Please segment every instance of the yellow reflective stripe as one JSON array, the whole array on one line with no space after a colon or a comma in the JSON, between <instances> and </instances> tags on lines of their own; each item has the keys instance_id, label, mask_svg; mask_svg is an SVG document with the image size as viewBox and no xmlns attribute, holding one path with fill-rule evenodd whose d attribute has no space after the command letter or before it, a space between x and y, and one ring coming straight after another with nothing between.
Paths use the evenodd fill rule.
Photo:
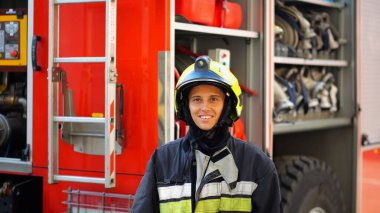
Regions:
<instances>
[{"instance_id":1,"label":"yellow reflective stripe","mask_svg":"<svg viewBox=\"0 0 380 213\"><path fill-rule=\"evenodd\" d=\"M220 210L223 211L234 211L251 212L252 208L251 202L251 198L232 198L222 197L221 199Z\"/></svg>"},{"instance_id":2,"label":"yellow reflective stripe","mask_svg":"<svg viewBox=\"0 0 380 213\"><path fill-rule=\"evenodd\" d=\"M251 212L252 208L251 202L251 198L240 198L236 197L234 198L224 197L220 197L222 198L215 199L201 200L197 203L195 212L198 213L210 212L227 211Z\"/></svg>"},{"instance_id":3,"label":"yellow reflective stripe","mask_svg":"<svg viewBox=\"0 0 380 213\"><path fill-rule=\"evenodd\" d=\"M213 199L201 200L197 202L195 213L206 213L224 211L232 211L247 212L251 212L252 210L251 202L251 198L241 198L237 197L233 198L225 197L220 197L222 198ZM160 203L160 213L191 213L191 199L169 202Z\"/></svg>"},{"instance_id":4,"label":"yellow reflective stripe","mask_svg":"<svg viewBox=\"0 0 380 213\"><path fill-rule=\"evenodd\" d=\"M186 199L188 200L183 200L171 202L168 202L160 203L160 213L191 213L191 199Z\"/></svg>"}]
</instances>

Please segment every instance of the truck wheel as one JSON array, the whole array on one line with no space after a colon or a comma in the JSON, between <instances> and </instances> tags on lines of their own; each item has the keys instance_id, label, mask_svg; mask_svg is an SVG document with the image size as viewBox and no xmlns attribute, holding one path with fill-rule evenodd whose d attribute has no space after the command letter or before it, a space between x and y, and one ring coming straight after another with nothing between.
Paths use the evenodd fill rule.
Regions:
<instances>
[{"instance_id":1,"label":"truck wheel","mask_svg":"<svg viewBox=\"0 0 380 213\"><path fill-rule=\"evenodd\" d=\"M331 169L326 163L314 158L302 156L283 156L274 160L278 171L280 182L282 202L284 213L340 213L345 212L343 197L339 183L336 178Z\"/></svg>"}]
</instances>

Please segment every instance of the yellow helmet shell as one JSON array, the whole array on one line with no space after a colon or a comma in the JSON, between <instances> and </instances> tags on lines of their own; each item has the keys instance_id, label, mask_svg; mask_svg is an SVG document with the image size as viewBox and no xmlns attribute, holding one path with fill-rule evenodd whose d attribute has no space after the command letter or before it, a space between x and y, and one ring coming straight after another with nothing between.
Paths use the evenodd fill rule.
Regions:
<instances>
[{"instance_id":1,"label":"yellow helmet shell","mask_svg":"<svg viewBox=\"0 0 380 213\"><path fill-rule=\"evenodd\" d=\"M210 84L215 85L219 87L228 92L228 95L232 98L232 102L231 111L229 117L232 121L236 121L240 117L242 109L241 98L242 93L239 84L238 80L227 67L224 66L217 62L213 61L207 56L201 56L196 59L195 63L186 68L179 79L176 86L175 95L175 110L178 118L185 121L184 114L181 105L183 102L183 98L186 98L183 93L185 90L199 84Z\"/></svg>"}]
</instances>

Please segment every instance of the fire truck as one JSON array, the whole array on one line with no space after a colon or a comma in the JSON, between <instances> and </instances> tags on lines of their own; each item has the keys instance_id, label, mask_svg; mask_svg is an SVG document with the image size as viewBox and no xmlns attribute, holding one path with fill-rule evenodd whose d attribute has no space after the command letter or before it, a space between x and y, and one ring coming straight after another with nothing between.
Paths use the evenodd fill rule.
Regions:
<instances>
[{"instance_id":1,"label":"fire truck","mask_svg":"<svg viewBox=\"0 0 380 213\"><path fill-rule=\"evenodd\" d=\"M279 174L284 212L360 212L361 119L360 79L361 75L360 44L360 1L348 0L283 0L140 0L8 0L0 3L0 212L129 212L133 203L133 198L148 161L155 148L185 134L186 126L175 118L174 105L175 80L197 55L207 55L229 67L238 78L243 90L243 116L230 132L257 145L275 161Z\"/></svg>"}]
</instances>

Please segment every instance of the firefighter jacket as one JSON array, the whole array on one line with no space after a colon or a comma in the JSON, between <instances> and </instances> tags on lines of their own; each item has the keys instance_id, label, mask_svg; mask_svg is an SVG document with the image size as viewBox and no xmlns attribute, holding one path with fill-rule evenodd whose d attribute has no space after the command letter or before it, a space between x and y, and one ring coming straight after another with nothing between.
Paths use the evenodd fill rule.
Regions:
<instances>
[{"instance_id":1,"label":"firefighter jacket","mask_svg":"<svg viewBox=\"0 0 380 213\"><path fill-rule=\"evenodd\" d=\"M273 162L256 146L232 137L228 140L226 146L212 155L208 156L199 151L194 144L190 144L189 139L185 137L164 145L156 149L151 158L136 194L132 213L168 212L172 213L193 212L235 212L276 213L280 212L280 192L277 173Z\"/></svg>"}]
</instances>

